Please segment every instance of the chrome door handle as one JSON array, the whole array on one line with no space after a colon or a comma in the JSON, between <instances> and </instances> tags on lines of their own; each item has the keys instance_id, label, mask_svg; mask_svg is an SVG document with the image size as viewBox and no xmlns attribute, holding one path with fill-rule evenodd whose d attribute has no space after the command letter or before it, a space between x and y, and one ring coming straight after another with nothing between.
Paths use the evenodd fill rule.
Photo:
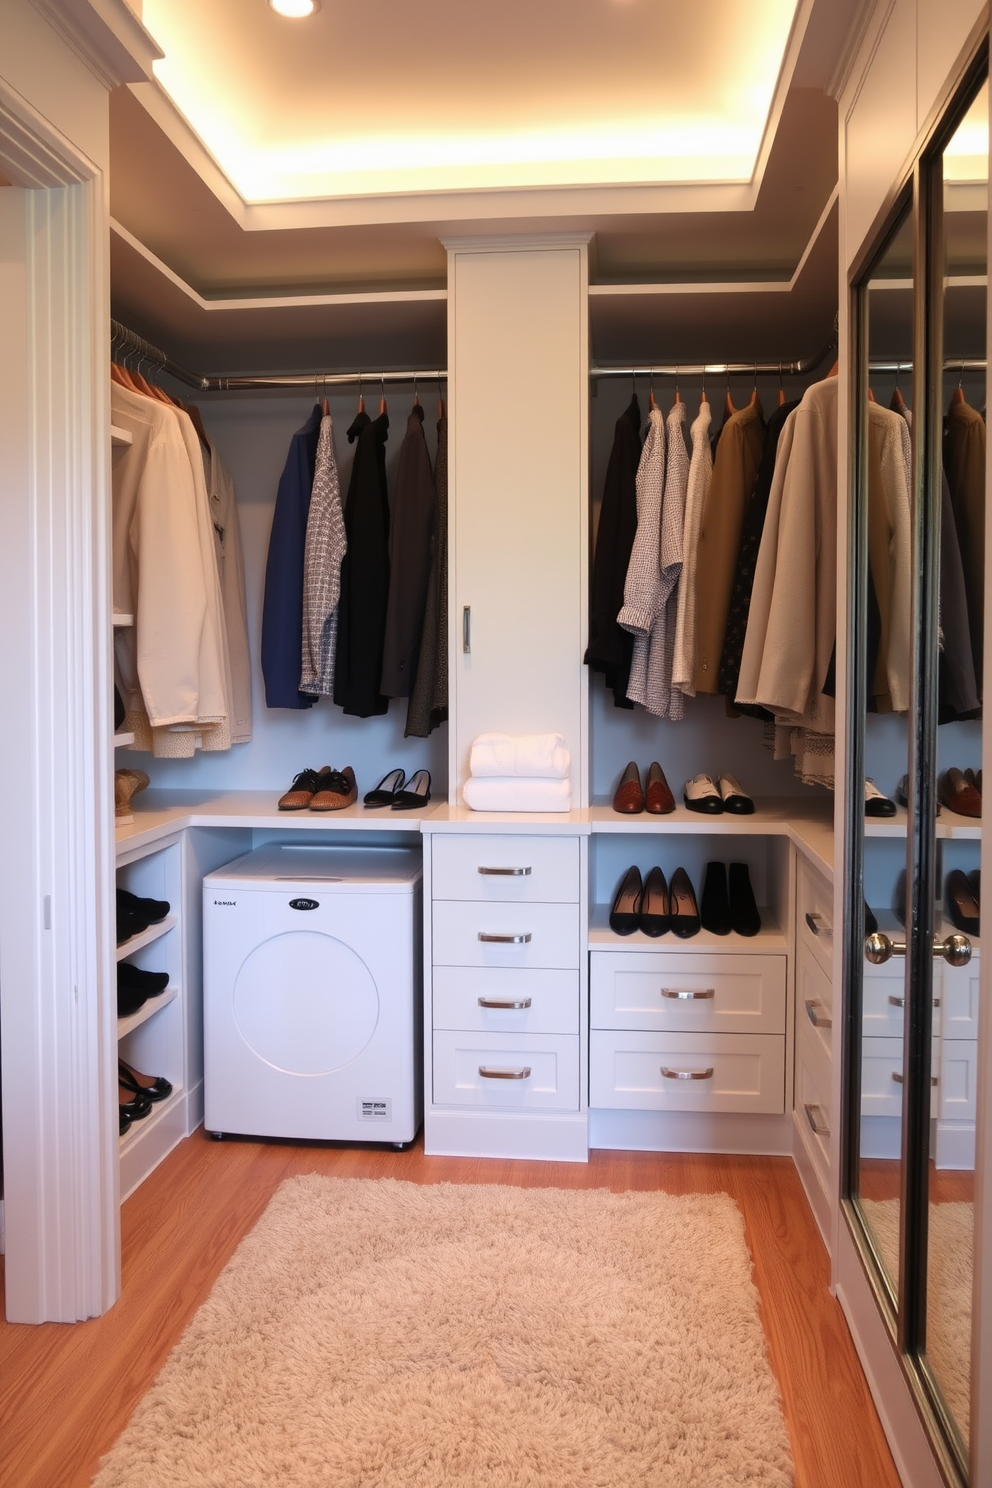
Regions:
<instances>
[{"instance_id":1,"label":"chrome door handle","mask_svg":"<svg viewBox=\"0 0 992 1488\"><path fill-rule=\"evenodd\" d=\"M808 998L805 1002L806 1013L814 1027L828 1029L832 1028L832 1017L823 1014L819 1011L822 1006L818 1001Z\"/></svg>"},{"instance_id":2,"label":"chrome door handle","mask_svg":"<svg viewBox=\"0 0 992 1488\"><path fill-rule=\"evenodd\" d=\"M676 1080L704 1080L712 1078L714 1073L714 1068L710 1067L702 1071L674 1070L662 1065L660 1072L664 1078Z\"/></svg>"},{"instance_id":3,"label":"chrome door handle","mask_svg":"<svg viewBox=\"0 0 992 1488\"><path fill-rule=\"evenodd\" d=\"M934 936L933 949L934 956L942 956L952 967L963 967L969 963L972 955L972 947L969 938L958 931L947 936L944 941ZM893 956L902 956L906 954L908 944L904 941L893 941L885 932L876 931L865 938L864 951L866 959L873 964L884 964Z\"/></svg>"},{"instance_id":4,"label":"chrome door handle","mask_svg":"<svg viewBox=\"0 0 992 1488\"><path fill-rule=\"evenodd\" d=\"M478 874L489 876L526 876L531 874L532 870L530 866L522 867L501 867L479 866L477 870Z\"/></svg>"},{"instance_id":5,"label":"chrome door handle","mask_svg":"<svg viewBox=\"0 0 992 1488\"><path fill-rule=\"evenodd\" d=\"M817 936L830 933L830 928L822 916L817 912L806 911L805 916L806 924L813 935Z\"/></svg>"},{"instance_id":6,"label":"chrome door handle","mask_svg":"<svg viewBox=\"0 0 992 1488\"><path fill-rule=\"evenodd\" d=\"M503 1000L480 997L477 1000L479 1007L486 1009L511 1010L523 1010L532 1007L532 999L528 997L516 1000L507 999Z\"/></svg>"},{"instance_id":7,"label":"chrome door handle","mask_svg":"<svg viewBox=\"0 0 992 1488\"><path fill-rule=\"evenodd\" d=\"M660 995L665 998L675 1000L706 1000L715 998L715 989L711 988L700 990L677 989L665 987L660 987Z\"/></svg>"},{"instance_id":8,"label":"chrome door handle","mask_svg":"<svg viewBox=\"0 0 992 1488\"><path fill-rule=\"evenodd\" d=\"M888 1003L899 1008L905 1008L905 997L893 995L889 994ZM932 1002L933 1008L939 1008L941 1004L940 998L933 998Z\"/></svg>"},{"instance_id":9,"label":"chrome door handle","mask_svg":"<svg viewBox=\"0 0 992 1488\"><path fill-rule=\"evenodd\" d=\"M816 1104L804 1103L804 1110L810 1126L815 1135L822 1137L829 1137L830 1130L823 1117L822 1108Z\"/></svg>"},{"instance_id":10,"label":"chrome door handle","mask_svg":"<svg viewBox=\"0 0 992 1488\"><path fill-rule=\"evenodd\" d=\"M488 1079L517 1080L527 1079L531 1074L531 1067L525 1066L518 1069L492 1069L479 1065L478 1070L480 1077Z\"/></svg>"},{"instance_id":11,"label":"chrome door handle","mask_svg":"<svg viewBox=\"0 0 992 1488\"><path fill-rule=\"evenodd\" d=\"M496 934L479 931L477 937L480 942L503 944L523 944L532 941L532 933L528 932L520 934Z\"/></svg>"},{"instance_id":12,"label":"chrome door handle","mask_svg":"<svg viewBox=\"0 0 992 1488\"><path fill-rule=\"evenodd\" d=\"M467 654L471 654L471 607L467 605L463 606L462 629L462 639L463 653Z\"/></svg>"}]
</instances>

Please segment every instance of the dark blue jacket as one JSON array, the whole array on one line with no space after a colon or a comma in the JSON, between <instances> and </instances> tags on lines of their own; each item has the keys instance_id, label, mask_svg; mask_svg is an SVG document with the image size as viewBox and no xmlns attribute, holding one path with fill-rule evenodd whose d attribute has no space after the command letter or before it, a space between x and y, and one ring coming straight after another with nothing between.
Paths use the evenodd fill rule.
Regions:
<instances>
[{"instance_id":1,"label":"dark blue jacket","mask_svg":"<svg viewBox=\"0 0 992 1488\"><path fill-rule=\"evenodd\" d=\"M311 707L317 698L299 691L302 663L302 618L305 539L321 418L321 405L316 405L307 423L293 435L277 493L266 565L261 642L261 662L268 708L305 709Z\"/></svg>"}]
</instances>

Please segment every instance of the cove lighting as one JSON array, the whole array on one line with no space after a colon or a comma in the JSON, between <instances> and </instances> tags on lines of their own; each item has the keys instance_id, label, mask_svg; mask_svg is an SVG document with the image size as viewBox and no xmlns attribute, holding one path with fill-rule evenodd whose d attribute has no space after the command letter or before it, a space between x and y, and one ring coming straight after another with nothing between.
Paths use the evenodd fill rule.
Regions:
<instances>
[{"instance_id":1,"label":"cove lighting","mask_svg":"<svg viewBox=\"0 0 992 1488\"><path fill-rule=\"evenodd\" d=\"M319 7L319 0L268 0L268 4L272 10L281 16L289 18L304 18L313 14Z\"/></svg>"}]
</instances>

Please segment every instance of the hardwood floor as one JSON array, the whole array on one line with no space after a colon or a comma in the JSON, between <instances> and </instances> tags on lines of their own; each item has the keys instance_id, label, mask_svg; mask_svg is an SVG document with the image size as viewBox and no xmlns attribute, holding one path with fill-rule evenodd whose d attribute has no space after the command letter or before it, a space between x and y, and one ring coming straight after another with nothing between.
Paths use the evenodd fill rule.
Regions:
<instances>
[{"instance_id":1,"label":"hardwood floor","mask_svg":"<svg viewBox=\"0 0 992 1488\"><path fill-rule=\"evenodd\" d=\"M109 1448L242 1236L257 1220L280 1181L299 1172L319 1172L342 1177L393 1177L417 1182L500 1183L521 1186L730 1193L744 1213L772 1366L782 1393L796 1466L796 1488L899 1488L899 1481L839 1306L828 1293L828 1259L790 1159L595 1151L588 1165L424 1157L420 1140L409 1152L208 1139L201 1131L180 1145L122 1209L123 1296L106 1316L76 1325L0 1325L0 1483L5 1488L87 1488L102 1454Z\"/></svg>"}]
</instances>

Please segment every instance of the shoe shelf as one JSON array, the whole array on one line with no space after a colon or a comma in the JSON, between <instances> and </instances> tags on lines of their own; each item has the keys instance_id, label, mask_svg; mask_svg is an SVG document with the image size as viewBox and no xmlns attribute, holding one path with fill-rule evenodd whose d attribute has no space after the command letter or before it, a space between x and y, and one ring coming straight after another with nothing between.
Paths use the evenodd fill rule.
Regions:
<instances>
[{"instance_id":1,"label":"shoe shelf","mask_svg":"<svg viewBox=\"0 0 992 1488\"><path fill-rule=\"evenodd\" d=\"M134 623L134 618L133 614L115 611L112 616L113 628L125 628L132 627Z\"/></svg>"},{"instance_id":2,"label":"shoe shelf","mask_svg":"<svg viewBox=\"0 0 992 1488\"><path fill-rule=\"evenodd\" d=\"M135 741L135 734L131 732L116 733L113 737L113 744L115 749L132 745Z\"/></svg>"},{"instance_id":3,"label":"shoe shelf","mask_svg":"<svg viewBox=\"0 0 992 1488\"><path fill-rule=\"evenodd\" d=\"M981 819L962 816L950 811L945 805L936 821L936 839L941 840L980 840L982 833ZM908 831L908 814L905 808L897 806L895 816L880 818L865 817L865 838L905 838Z\"/></svg>"},{"instance_id":4,"label":"shoe shelf","mask_svg":"<svg viewBox=\"0 0 992 1488\"><path fill-rule=\"evenodd\" d=\"M131 1122L128 1128L119 1138L119 1148L122 1154L128 1148L139 1145L142 1137L153 1132L156 1126L167 1121L172 1110L180 1105L183 1092L181 1087L174 1086L170 1095L163 1101L155 1103L147 1116Z\"/></svg>"},{"instance_id":5,"label":"shoe shelf","mask_svg":"<svg viewBox=\"0 0 992 1488\"><path fill-rule=\"evenodd\" d=\"M590 906L589 949L658 953L666 951L682 953L697 951L711 952L768 954L787 953L786 935L775 922L772 911L760 907L762 927L757 936L747 937L732 933L722 937L702 928L695 936L683 939L670 932L655 938L638 931L626 936L617 935L609 926L610 904L598 904Z\"/></svg>"},{"instance_id":6,"label":"shoe shelf","mask_svg":"<svg viewBox=\"0 0 992 1488\"><path fill-rule=\"evenodd\" d=\"M119 1042L178 998L179 988L175 985L170 985L157 995L148 999L135 1013L117 1020L117 1037Z\"/></svg>"},{"instance_id":7,"label":"shoe shelf","mask_svg":"<svg viewBox=\"0 0 992 1488\"><path fill-rule=\"evenodd\" d=\"M171 914L158 923L151 925L144 931L131 937L116 947L116 960L119 962L158 939L177 926L178 918L175 914Z\"/></svg>"},{"instance_id":8,"label":"shoe shelf","mask_svg":"<svg viewBox=\"0 0 992 1488\"><path fill-rule=\"evenodd\" d=\"M112 447L117 448L130 447L133 442L132 433L128 430L111 424L110 428L111 442Z\"/></svg>"},{"instance_id":9,"label":"shoe shelf","mask_svg":"<svg viewBox=\"0 0 992 1488\"><path fill-rule=\"evenodd\" d=\"M127 1199L149 1174L168 1154L185 1135L185 1091L176 1084L170 1096L153 1107L148 1116L133 1122L119 1140L120 1182L121 1201Z\"/></svg>"}]
</instances>

